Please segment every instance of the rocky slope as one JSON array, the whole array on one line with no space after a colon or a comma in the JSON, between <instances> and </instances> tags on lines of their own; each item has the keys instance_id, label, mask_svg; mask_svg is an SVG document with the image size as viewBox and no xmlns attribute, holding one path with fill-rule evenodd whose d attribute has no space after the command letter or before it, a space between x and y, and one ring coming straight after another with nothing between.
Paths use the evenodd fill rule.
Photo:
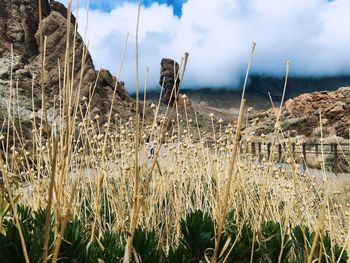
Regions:
<instances>
[{"instance_id":1,"label":"rocky slope","mask_svg":"<svg viewBox=\"0 0 350 263\"><path fill-rule=\"evenodd\" d=\"M0 0L0 105L0 122L7 118L10 95L16 108L13 114L17 115L25 125L32 111L32 94L34 103L34 113L38 119L41 116L40 59L39 47L40 43L39 34L38 1L26 0ZM113 111L125 116L130 116L135 108L134 101L125 90L123 82L116 83L116 79L106 70L96 71L91 56L79 34L74 38L75 19L73 15L69 20L71 24L69 39L71 47L69 67L74 68L72 82L72 97L77 95L78 86L81 85L80 99L85 96L84 100L91 103L91 114L100 114L101 121L110 108L114 87L117 86ZM49 115L51 122L55 117L54 102L58 105L60 92L62 86L66 53L67 29L67 9L61 4L55 1L42 0L43 19L42 24L42 32L46 39L46 55L44 75L45 87L47 94ZM11 44L13 48L13 56L11 56ZM18 91L14 92L18 81ZM11 86L10 80L12 75L13 82ZM14 96L17 92L19 96Z\"/></svg>"},{"instance_id":2,"label":"rocky slope","mask_svg":"<svg viewBox=\"0 0 350 263\"><path fill-rule=\"evenodd\" d=\"M304 135L306 139L312 140L319 138L321 134L320 121L322 124L322 129L323 137L330 137L335 135L349 140L350 114L350 87L342 87L335 91L329 92L325 91L321 92L306 93L298 96L292 99L288 99L284 104L281 116L281 128L284 133L293 137L299 135ZM273 132L278 110L276 107L271 109L248 115L249 121L248 132L257 136L266 135Z\"/></svg>"}]
</instances>

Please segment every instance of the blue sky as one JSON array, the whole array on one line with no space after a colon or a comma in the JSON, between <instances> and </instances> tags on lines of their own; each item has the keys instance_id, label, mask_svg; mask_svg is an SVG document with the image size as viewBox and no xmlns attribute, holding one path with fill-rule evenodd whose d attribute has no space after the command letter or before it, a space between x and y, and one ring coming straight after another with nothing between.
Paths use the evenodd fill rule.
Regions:
<instances>
[{"instance_id":1,"label":"blue sky","mask_svg":"<svg viewBox=\"0 0 350 263\"><path fill-rule=\"evenodd\" d=\"M145 69L149 66L149 87L158 87L160 62L163 57L172 58L179 61L185 52L190 53L184 86L186 88L209 87L228 87L239 88L245 72L252 42L257 43L252 66L252 74L275 76L284 76L286 60L290 60L290 75L312 77L343 75L350 75L350 0L197 0L159 0L155 1L145 0L142 3L140 22L139 55L141 78L144 78ZM135 33L137 13L137 1L90 0L89 18L86 37L96 68L106 68L115 74L119 71L120 59L124 46L126 34L130 32L125 61L120 78L125 81L127 89L132 92L135 88ZM85 0L80 0L80 5L78 21L80 34L85 37L86 21ZM65 4L67 0L60 0Z\"/></svg>"},{"instance_id":2,"label":"blue sky","mask_svg":"<svg viewBox=\"0 0 350 263\"><path fill-rule=\"evenodd\" d=\"M144 6L148 7L152 5L154 3L165 4L171 6L173 9L173 14L177 16L181 16L182 12L182 6L185 1L186 3L186 0L155 0L157 1L151 0L142 0L141 2ZM90 8L95 10L97 9L101 10L105 12L109 12L115 8L121 5L121 4L126 1L116 0L91 0L90 3ZM138 2L137 0L131 0L127 2L139 3Z\"/></svg>"}]
</instances>

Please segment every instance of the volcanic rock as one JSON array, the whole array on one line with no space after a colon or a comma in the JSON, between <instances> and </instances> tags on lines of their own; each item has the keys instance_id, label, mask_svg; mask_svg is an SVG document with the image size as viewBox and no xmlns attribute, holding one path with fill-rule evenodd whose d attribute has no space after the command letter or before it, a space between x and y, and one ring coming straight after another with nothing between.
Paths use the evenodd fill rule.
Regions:
<instances>
[{"instance_id":1,"label":"volcanic rock","mask_svg":"<svg viewBox=\"0 0 350 263\"><path fill-rule=\"evenodd\" d=\"M91 56L82 38L78 33L74 35L76 18L71 14L71 19L68 50L66 50L67 44L67 9L61 4L55 1L42 0L43 19L42 24L42 34L46 39L44 78L45 91L48 99L47 106L51 117L55 118L54 100L57 104L64 81L64 65L69 69L69 84L72 89L72 99L78 101L84 96L90 101L92 114L98 114L103 118L109 110L113 101L113 112L117 112L122 116L129 116L133 113L135 106L134 101L125 90L124 83L119 81L106 70L96 71ZM18 82L18 98L12 98L12 104L20 106L16 114L19 120L28 119L34 106L34 115L40 119L42 115L41 108L41 91L40 76L41 68L38 1L26 0L0 0L0 113L0 122L7 118L7 109L10 96L10 86L14 87ZM13 83L9 82L12 69ZM34 105L32 103L32 94L34 99Z\"/></svg>"},{"instance_id":2,"label":"volcanic rock","mask_svg":"<svg viewBox=\"0 0 350 263\"><path fill-rule=\"evenodd\" d=\"M161 61L160 79L159 83L162 88L164 89L163 94L161 101L167 105L170 101L171 106L174 104L175 100L175 96L177 96L179 92L179 87L180 83L179 76L179 65L178 63L171 59L163 58ZM174 94L171 96L172 92Z\"/></svg>"},{"instance_id":3,"label":"volcanic rock","mask_svg":"<svg viewBox=\"0 0 350 263\"><path fill-rule=\"evenodd\" d=\"M350 95L350 87L343 87L333 92L324 91L320 92L306 93L286 101L282 109L281 117L280 121L282 130L287 136L292 130L296 131L296 135L303 135L308 138L319 137L321 133L320 128L321 122L323 136L331 136L336 135L348 139L349 137L350 115L350 107L348 101L347 101ZM269 123L272 123L276 121L276 111L272 109L258 113L252 117L257 117L259 121L247 129L254 130L256 135L271 133L273 131L269 128Z\"/></svg>"},{"instance_id":4,"label":"volcanic rock","mask_svg":"<svg viewBox=\"0 0 350 263\"><path fill-rule=\"evenodd\" d=\"M67 8L61 3L58 2L53 0L50 0L50 6L52 11L55 11L59 13L65 18L67 18L68 12ZM70 22L74 25L75 25L76 21L75 15L71 14Z\"/></svg>"}]
</instances>

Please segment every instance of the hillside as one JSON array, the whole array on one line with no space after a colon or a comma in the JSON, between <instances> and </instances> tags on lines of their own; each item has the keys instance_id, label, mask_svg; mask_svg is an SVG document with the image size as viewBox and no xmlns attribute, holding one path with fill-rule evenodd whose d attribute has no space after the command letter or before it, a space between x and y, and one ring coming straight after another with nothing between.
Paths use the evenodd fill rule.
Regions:
<instances>
[{"instance_id":1,"label":"hillside","mask_svg":"<svg viewBox=\"0 0 350 263\"><path fill-rule=\"evenodd\" d=\"M322 124L322 136L327 137L336 136L349 139L350 115L350 87L342 87L333 92L324 91L302 94L294 98L287 100L284 104L280 118L281 124L280 126L286 137L289 135L293 137L298 136L305 136L308 140L313 139L319 139L321 135L321 122ZM271 134L274 130L274 125L278 111L278 103L275 107L265 111L254 112L248 116L249 120L248 131L256 136Z\"/></svg>"},{"instance_id":2,"label":"hillside","mask_svg":"<svg viewBox=\"0 0 350 263\"><path fill-rule=\"evenodd\" d=\"M64 80L66 58L70 62L66 64L67 68L75 68L70 73L73 77L68 81L71 91L69 95L72 100L83 100L81 108L84 112L88 106L91 114L101 116L102 122L109 109L112 101L114 87L117 87L113 111L129 117L135 108L134 101L125 90L124 83L120 81L116 86L116 78L107 70L102 69L98 72L95 68L90 54L79 33L74 34L76 24L74 16L69 19L71 24L67 27L67 9L61 4L55 1L42 0L43 19L42 24L42 33L46 40L44 79L45 90L47 98L47 107L49 114L49 123L57 119L57 106L64 95L61 92ZM0 100L0 120L2 124L7 117L9 108L12 111L12 115L21 120L25 135L29 132L31 125L30 117L33 112L39 123L42 116L42 100L40 80L40 47L39 26L38 1L26 0L0 0ZM69 35L70 46L68 56L66 56L67 28L71 28ZM13 49L13 57L11 53L11 45Z\"/></svg>"}]
</instances>

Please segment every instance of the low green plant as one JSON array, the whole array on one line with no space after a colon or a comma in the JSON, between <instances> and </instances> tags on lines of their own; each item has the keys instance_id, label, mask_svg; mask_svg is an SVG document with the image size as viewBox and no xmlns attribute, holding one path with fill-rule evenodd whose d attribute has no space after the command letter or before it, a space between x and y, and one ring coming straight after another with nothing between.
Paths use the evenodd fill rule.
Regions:
<instances>
[{"instance_id":1,"label":"low green plant","mask_svg":"<svg viewBox=\"0 0 350 263\"><path fill-rule=\"evenodd\" d=\"M150 263L155 262L160 262L164 261L164 254L163 250L159 248L159 239L155 231L155 230L148 231L139 227L136 230L133 243L134 248L138 256L140 262L146 262Z\"/></svg>"},{"instance_id":2,"label":"low green plant","mask_svg":"<svg viewBox=\"0 0 350 263\"><path fill-rule=\"evenodd\" d=\"M296 226L291 229L282 227L280 223L271 220L264 222L261 227L254 230L252 223L248 219L244 220L242 214L240 224L235 221L235 214L233 210L227 215L225 228L218 250L219 262L231 262L235 263L254 262L276 262L301 263L306 261L316 234L306 226ZM215 242L215 222L211 216L201 210L197 210L186 215L180 222L181 235L177 244L171 244L168 248L163 246L156 229L148 229L140 227L136 229L133 246L132 262L188 263L193 262L205 262L211 259ZM100 226L95 237L90 242L91 228L81 217L75 217L67 223L64 233L64 237L59 252L59 261L64 263L79 262L89 263L98 262L110 263L115 262L121 262L123 258L127 233L110 231ZM46 211L42 209L35 211L25 206L18 206L17 210L30 262L42 262L43 237ZM3 231L0 235L0 263L25 262L20 240L19 233L13 218L13 213L10 208L3 222ZM346 263L348 259L347 251L331 240L329 233L324 231L318 241L313 261L321 258L321 262L333 262ZM54 216L51 214L49 240L49 245L54 243Z\"/></svg>"},{"instance_id":3,"label":"low green plant","mask_svg":"<svg viewBox=\"0 0 350 263\"><path fill-rule=\"evenodd\" d=\"M232 239L231 245L232 249L228 256L228 262L250 262L251 256L255 262L259 262L259 261L263 256L262 252L263 252L261 244L258 243L256 239L254 241L254 232L252 227L249 222L242 222L240 226L236 222L234 216L234 211L230 211L228 214L226 226L226 233L231 236L231 241ZM254 248L253 254L252 252L253 246Z\"/></svg>"},{"instance_id":4,"label":"low green plant","mask_svg":"<svg viewBox=\"0 0 350 263\"><path fill-rule=\"evenodd\" d=\"M267 221L264 226L262 232L264 249L266 257L272 262L288 262L288 259L292 245L292 241L287 233L285 233L280 224L276 222L272 221Z\"/></svg>"},{"instance_id":5,"label":"low green plant","mask_svg":"<svg viewBox=\"0 0 350 263\"><path fill-rule=\"evenodd\" d=\"M328 232L324 232L324 234L318 240L313 258L313 260L321 259L320 263L321 262L333 262L346 263L348 259L348 255L346 251L337 244L336 243L332 244L330 236ZM308 227L297 226L292 229L292 239L294 251L294 260L290 262L300 263L305 262L310 253L312 244L313 244L315 236L315 232L311 231Z\"/></svg>"},{"instance_id":6,"label":"low green plant","mask_svg":"<svg viewBox=\"0 0 350 263\"><path fill-rule=\"evenodd\" d=\"M191 262L199 262L200 260L204 260L204 257L208 251L209 255L210 253L209 249L213 249L215 244L214 220L208 215L199 210L196 211L188 215L180 221L180 225L182 236L180 239L180 243L186 251L188 257L190 258Z\"/></svg>"}]
</instances>

